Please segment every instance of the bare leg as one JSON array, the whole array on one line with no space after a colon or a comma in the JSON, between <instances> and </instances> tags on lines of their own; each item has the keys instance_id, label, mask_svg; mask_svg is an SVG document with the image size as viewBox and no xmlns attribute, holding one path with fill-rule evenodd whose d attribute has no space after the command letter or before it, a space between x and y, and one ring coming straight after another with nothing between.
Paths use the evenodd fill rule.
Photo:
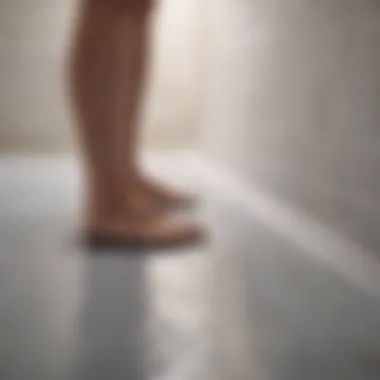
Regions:
<instances>
[{"instance_id":1,"label":"bare leg","mask_svg":"<svg viewBox=\"0 0 380 380\"><path fill-rule=\"evenodd\" d=\"M142 207L134 192L125 190L132 187L131 176L125 174L133 172L129 155L134 143L124 140L125 135L122 126L122 118L127 117L127 125L132 123L134 110L138 101L142 77L139 70L141 59L139 52L142 48L149 7L147 0L83 0L83 7L73 49L72 64L72 90L78 125L88 177L88 198L87 229L89 233L98 234L112 238L152 245L188 243L199 238L202 234L196 226L173 224L162 217L158 219L150 216ZM123 43L129 48L128 60L119 58L127 51L120 48ZM128 93L120 92L120 81L129 88ZM125 39L128 30L129 38Z\"/></svg>"},{"instance_id":2,"label":"bare leg","mask_svg":"<svg viewBox=\"0 0 380 380\"><path fill-rule=\"evenodd\" d=\"M190 195L168 188L159 182L144 176L138 162L139 140L139 120L146 69L148 46L148 29L150 0L133 0L140 2L139 9L133 13L127 12L120 17L120 22L118 26L117 41L119 49L117 75L118 73L117 88L117 114L116 121L120 130L120 136L125 136L119 140L124 146L124 150L126 154L125 161L127 167L126 176L130 185L128 189L130 196L140 195L140 199L147 207L163 206L180 206L190 204L194 199Z\"/></svg>"}]
</instances>

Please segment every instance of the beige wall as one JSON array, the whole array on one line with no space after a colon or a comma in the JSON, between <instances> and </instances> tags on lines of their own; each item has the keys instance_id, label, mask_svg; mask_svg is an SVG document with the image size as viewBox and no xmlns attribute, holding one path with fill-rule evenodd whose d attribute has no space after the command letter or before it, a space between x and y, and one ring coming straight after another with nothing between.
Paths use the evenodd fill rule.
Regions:
<instances>
[{"instance_id":1,"label":"beige wall","mask_svg":"<svg viewBox=\"0 0 380 380\"><path fill-rule=\"evenodd\" d=\"M67 126L68 118L62 100L60 77L60 67L67 23L71 8L69 2L63 2L44 0L3 0L1 4L0 19L0 137L1 147L9 149L17 148L44 148L52 144L59 146L66 146L70 140Z\"/></svg>"},{"instance_id":2,"label":"beige wall","mask_svg":"<svg viewBox=\"0 0 380 380\"><path fill-rule=\"evenodd\" d=\"M47 0L2 0L0 15L0 149L46 150L71 150L72 138L69 127L72 123L63 94L62 71L62 60L65 54L71 17L75 14L75 1ZM199 90L199 62L198 7L201 0L161 0L153 28L153 61L151 67L151 74L148 87L149 91L143 121L146 126L146 138L148 145L155 148L193 146L198 143L199 116L197 91Z\"/></svg>"},{"instance_id":3,"label":"beige wall","mask_svg":"<svg viewBox=\"0 0 380 380\"><path fill-rule=\"evenodd\" d=\"M148 83L148 95L145 108L143 123L146 127L146 136L148 140L155 141L159 144L168 145L175 147L198 147L199 142L200 114L200 94L202 86L201 78L202 34L201 24L202 18L202 0L161 0L157 9L157 15L153 24L152 37L152 58L150 76Z\"/></svg>"},{"instance_id":4,"label":"beige wall","mask_svg":"<svg viewBox=\"0 0 380 380\"><path fill-rule=\"evenodd\" d=\"M205 111L205 124L210 126L205 136L207 148L215 159L226 164L252 183L258 183L271 192L300 208L310 216L380 252L380 239L378 233L380 222L380 106L380 5L371 0L221 0L213 2L213 20L212 24L213 48L210 58L210 83Z\"/></svg>"}]
</instances>

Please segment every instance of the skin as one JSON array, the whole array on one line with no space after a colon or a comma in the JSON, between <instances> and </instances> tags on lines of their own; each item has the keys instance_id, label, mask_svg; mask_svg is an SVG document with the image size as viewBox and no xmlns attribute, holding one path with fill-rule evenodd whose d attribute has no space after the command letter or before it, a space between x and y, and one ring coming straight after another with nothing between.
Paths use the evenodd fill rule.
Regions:
<instances>
[{"instance_id":1,"label":"skin","mask_svg":"<svg viewBox=\"0 0 380 380\"><path fill-rule=\"evenodd\" d=\"M168 220L167 211L173 206L181 206L192 200L188 195L179 193L160 184L146 179L139 168L137 159L138 149L138 123L139 109L143 94L148 39L147 34L152 5L151 0L82 0L82 5L76 27L70 62L70 85L81 150L86 171L87 183L86 230L88 234L98 234L112 238L138 241L141 244L186 244L199 238L203 234L199 226Z\"/></svg>"}]
</instances>

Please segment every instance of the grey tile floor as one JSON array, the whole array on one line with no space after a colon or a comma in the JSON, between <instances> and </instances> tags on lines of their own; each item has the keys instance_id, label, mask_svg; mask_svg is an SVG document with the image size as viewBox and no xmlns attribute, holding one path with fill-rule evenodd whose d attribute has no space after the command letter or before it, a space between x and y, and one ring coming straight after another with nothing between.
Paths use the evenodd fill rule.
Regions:
<instances>
[{"instance_id":1,"label":"grey tile floor","mask_svg":"<svg viewBox=\"0 0 380 380\"><path fill-rule=\"evenodd\" d=\"M163 254L145 258L120 254L91 255L73 243L81 195L79 170L71 158L55 159L6 157L0 161L0 380L80 380L127 379L156 380L261 379L278 380L317 379L371 380L380 378L380 301L311 256L248 213L246 207L185 159L155 159L155 168L183 186L195 188L203 194L202 206L193 216L204 220L212 231L210 247L167 255Z\"/></svg>"}]
</instances>

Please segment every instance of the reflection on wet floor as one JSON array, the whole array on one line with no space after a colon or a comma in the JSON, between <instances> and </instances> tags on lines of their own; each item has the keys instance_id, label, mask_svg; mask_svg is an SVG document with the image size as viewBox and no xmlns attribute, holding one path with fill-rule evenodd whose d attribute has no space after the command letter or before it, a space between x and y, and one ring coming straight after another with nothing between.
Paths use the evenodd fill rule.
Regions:
<instances>
[{"instance_id":1,"label":"reflection on wet floor","mask_svg":"<svg viewBox=\"0 0 380 380\"><path fill-rule=\"evenodd\" d=\"M203 349L205 335L201 329L205 318L202 314L202 280L205 255L197 252L189 252L177 257L167 256L147 258L111 252L93 254L69 245L44 240L44 235L54 236L55 226L42 224L31 229L17 222L17 234L14 226L2 236L1 285L1 354L0 379L66 379L91 380L111 378L116 379L166 379L169 374L193 371L192 362Z\"/></svg>"},{"instance_id":2,"label":"reflection on wet floor","mask_svg":"<svg viewBox=\"0 0 380 380\"><path fill-rule=\"evenodd\" d=\"M206 221L212 230L211 246L170 255L142 256L105 253L94 255L73 243L78 197L78 177L72 161L28 161L21 164L9 162L0 165L0 273L0 380L87 380L120 379L163 380L244 379L295 380L300 379L355 380L380 379L380 301L309 256L294 244L279 235L251 215L241 203L205 176L187 166L187 171L178 170L178 161L172 160L163 168L169 178L175 178L186 186L198 185L203 197L202 206L195 215Z\"/></svg>"}]
</instances>

